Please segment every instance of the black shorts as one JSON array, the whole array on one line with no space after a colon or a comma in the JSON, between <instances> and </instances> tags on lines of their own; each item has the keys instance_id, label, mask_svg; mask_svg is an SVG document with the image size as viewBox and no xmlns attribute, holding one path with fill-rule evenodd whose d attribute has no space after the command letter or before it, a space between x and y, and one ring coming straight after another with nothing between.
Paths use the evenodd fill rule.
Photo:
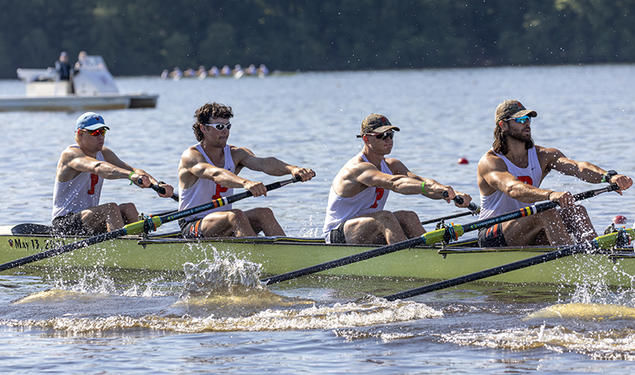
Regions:
<instances>
[{"instance_id":1,"label":"black shorts","mask_svg":"<svg viewBox=\"0 0 635 375\"><path fill-rule=\"evenodd\" d=\"M343 222L340 224L335 228L330 231L329 234L330 243L335 244L339 244L346 243L346 239L344 233L343 227L345 223L346 222Z\"/></svg>"},{"instance_id":2,"label":"black shorts","mask_svg":"<svg viewBox=\"0 0 635 375\"><path fill-rule=\"evenodd\" d=\"M502 230L502 224L499 223L490 227L481 229L479 230L478 239L478 243L479 247L502 247L507 246Z\"/></svg>"},{"instance_id":3,"label":"black shorts","mask_svg":"<svg viewBox=\"0 0 635 375\"><path fill-rule=\"evenodd\" d=\"M93 231L83 225L81 218L81 213L77 212L78 213L70 213L63 216L58 216L52 220L52 233L56 235L94 235Z\"/></svg>"},{"instance_id":4,"label":"black shorts","mask_svg":"<svg viewBox=\"0 0 635 375\"><path fill-rule=\"evenodd\" d=\"M187 238L197 238L202 236L199 231L202 220L203 219L199 219L199 220L187 222L184 220L179 220L179 224L181 231L182 235Z\"/></svg>"}]
</instances>

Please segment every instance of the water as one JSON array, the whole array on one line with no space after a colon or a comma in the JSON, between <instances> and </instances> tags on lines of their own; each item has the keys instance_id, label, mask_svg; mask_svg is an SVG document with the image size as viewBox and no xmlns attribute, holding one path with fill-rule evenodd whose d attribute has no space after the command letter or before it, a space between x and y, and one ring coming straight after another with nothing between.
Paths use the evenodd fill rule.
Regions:
<instances>
[{"instance_id":1,"label":"water","mask_svg":"<svg viewBox=\"0 0 635 375\"><path fill-rule=\"evenodd\" d=\"M263 288L256 285L258 266L220 257L207 264L189 265L186 275L107 273L97 269L74 274L0 275L0 371L4 373L78 373L127 374L268 371L279 373L479 373L627 373L635 368L635 295L632 289L611 290L597 282L572 287L506 286L487 284L466 285L391 304L371 297L420 286L422 281L311 277ZM516 98L539 113L532 126L536 144L557 147L569 157L635 176L633 152L635 65L306 73L260 79L234 79L163 81L153 77L119 78L120 90L160 93L157 109L102 112L111 129L105 141L123 160L175 185L179 154L196 141L191 131L194 110L208 100L230 104L234 110L230 143L251 148L257 155L274 155L287 162L315 169L317 177L309 183L288 185L265 197L239 201L239 208L270 206L289 236L316 236L320 232L330 181L343 163L361 148L357 135L362 118L372 112L383 113L402 130L396 136L393 154L414 172L454 186L478 199L475 177L477 160L491 146L494 107L505 98ZM74 122L79 113L0 113L4 147L0 149L1 225L22 222L46 223L49 219L55 168L60 151L73 141ZM134 201L141 212L152 213L175 208L174 202L118 180L105 183L101 201ZM635 196L632 190L621 196L607 193L584 202L599 232L619 213L635 220ZM387 209L413 209L426 219L458 212L443 202L392 194ZM579 192L597 187L553 172L542 186ZM0 94L20 94L24 88L16 81L0 81ZM246 171L244 176L268 183L280 179ZM457 165L458 157L468 158L470 165ZM163 230L176 229L176 224L167 224Z\"/></svg>"}]
</instances>

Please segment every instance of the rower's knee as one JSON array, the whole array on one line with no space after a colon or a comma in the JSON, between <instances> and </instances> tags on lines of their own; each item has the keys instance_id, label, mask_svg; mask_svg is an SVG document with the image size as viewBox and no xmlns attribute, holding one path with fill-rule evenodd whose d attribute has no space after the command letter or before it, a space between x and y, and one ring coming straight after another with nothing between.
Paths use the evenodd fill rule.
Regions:
<instances>
[{"instance_id":1,"label":"rower's knee","mask_svg":"<svg viewBox=\"0 0 635 375\"><path fill-rule=\"evenodd\" d=\"M393 213L394 215L400 223L419 223L419 218L417 214L413 211L405 210L399 210L401 211L396 211Z\"/></svg>"},{"instance_id":2,"label":"rower's knee","mask_svg":"<svg viewBox=\"0 0 635 375\"><path fill-rule=\"evenodd\" d=\"M270 208L264 207L259 207L261 208L257 208L250 210L252 211L254 216L259 219L263 221L271 220L274 216L273 212Z\"/></svg>"}]
</instances>

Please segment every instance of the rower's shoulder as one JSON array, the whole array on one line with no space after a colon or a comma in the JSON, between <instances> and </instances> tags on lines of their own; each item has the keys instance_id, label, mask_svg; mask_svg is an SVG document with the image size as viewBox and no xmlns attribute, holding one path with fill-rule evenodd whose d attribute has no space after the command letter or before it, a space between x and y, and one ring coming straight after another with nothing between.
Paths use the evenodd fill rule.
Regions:
<instances>
[{"instance_id":1,"label":"rower's shoulder","mask_svg":"<svg viewBox=\"0 0 635 375\"><path fill-rule=\"evenodd\" d=\"M483 155L479 161L477 166L478 174L482 174L494 170L506 170L507 168L505 163L503 159L491 149Z\"/></svg>"}]
</instances>

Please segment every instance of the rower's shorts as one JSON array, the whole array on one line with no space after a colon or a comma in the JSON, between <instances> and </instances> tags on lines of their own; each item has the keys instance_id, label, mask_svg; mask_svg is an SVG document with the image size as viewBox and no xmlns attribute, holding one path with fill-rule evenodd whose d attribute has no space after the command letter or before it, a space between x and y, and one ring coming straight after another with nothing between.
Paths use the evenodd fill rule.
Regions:
<instances>
[{"instance_id":1,"label":"rower's shorts","mask_svg":"<svg viewBox=\"0 0 635 375\"><path fill-rule=\"evenodd\" d=\"M329 237L329 243L336 244L341 244L346 243L346 240L343 229L345 222L342 222L335 228L330 231L328 235Z\"/></svg>"},{"instance_id":2,"label":"rower's shorts","mask_svg":"<svg viewBox=\"0 0 635 375\"><path fill-rule=\"evenodd\" d=\"M63 216L58 216L52 220L52 233L56 235L95 235L94 231L90 230L89 228L85 227L81 219L81 215L80 211L75 213L70 213Z\"/></svg>"},{"instance_id":3,"label":"rower's shorts","mask_svg":"<svg viewBox=\"0 0 635 375\"><path fill-rule=\"evenodd\" d=\"M479 247L501 247L508 246L504 238L502 230L502 224L499 223L490 227L481 229L479 230L478 239L478 243Z\"/></svg>"},{"instance_id":4,"label":"rower's shorts","mask_svg":"<svg viewBox=\"0 0 635 375\"><path fill-rule=\"evenodd\" d=\"M199 220L187 222L184 220L179 220L179 227L180 225L182 235L187 238L198 238L203 236L200 232L200 226L203 219L199 219Z\"/></svg>"}]
</instances>

